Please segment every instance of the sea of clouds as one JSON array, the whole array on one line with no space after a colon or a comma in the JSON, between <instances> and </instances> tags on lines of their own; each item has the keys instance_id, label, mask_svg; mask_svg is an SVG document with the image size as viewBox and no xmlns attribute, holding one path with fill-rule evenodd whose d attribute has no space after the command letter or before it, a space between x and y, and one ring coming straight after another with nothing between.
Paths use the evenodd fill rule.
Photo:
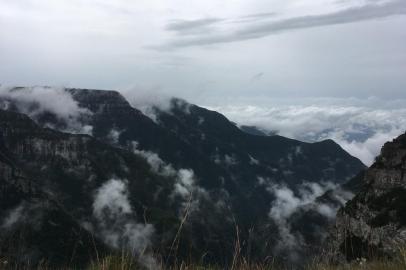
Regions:
<instances>
[{"instance_id":1,"label":"sea of clouds","mask_svg":"<svg viewBox=\"0 0 406 270\"><path fill-rule=\"evenodd\" d=\"M308 142L313 142L328 139L333 139L352 155L357 157L367 165L371 165L385 142L390 141L406 131L406 100L382 100L373 97L361 100L354 98L341 99L337 98L299 99L276 99L272 100L252 101L250 106L246 101L226 103L231 105L212 105L204 107L220 112L239 125L253 125L267 132L275 131L280 135Z\"/></svg>"},{"instance_id":2,"label":"sea of clouds","mask_svg":"<svg viewBox=\"0 0 406 270\"><path fill-rule=\"evenodd\" d=\"M244 98L231 98L196 100L191 100L192 103L220 112L238 125L246 125L255 126L266 132L276 132L280 135L308 142L314 142L326 139L333 139L352 155L357 157L367 165L371 165L384 143L391 140L406 131L406 99L384 100L374 97L364 98L284 98L254 97ZM91 127L79 125L78 116L89 114L87 110L82 109L63 88L47 87L29 87L21 91L12 90L12 87L0 86L0 98L18 101L19 110L35 119L45 110L53 112L67 123L68 132L91 134ZM145 91L131 90L120 90L130 102L134 106L156 121L154 112L151 108L155 106L167 111L171 108L170 95L161 94L157 95L155 90ZM7 109L7 102L0 103L0 108ZM33 102L40 106L26 106Z\"/></svg>"}]
</instances>

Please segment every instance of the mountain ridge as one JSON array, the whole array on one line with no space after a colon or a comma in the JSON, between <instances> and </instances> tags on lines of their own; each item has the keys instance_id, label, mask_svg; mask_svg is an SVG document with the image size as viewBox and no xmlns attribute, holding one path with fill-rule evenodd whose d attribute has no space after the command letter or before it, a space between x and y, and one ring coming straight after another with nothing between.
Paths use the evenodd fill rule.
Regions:
<instances>
[{"instance_id":1,"label":"mountain ridge","mask_svg":"<svg viewBox=\"0 0 406 270\"><path fill-rule=\"evenodd\" d=\"M0 108L27 114L16 117L14 121L6 121L6 111L1 111L2 136L6 146L16 154L31 174L38 176L44 189L51 191L71 214L88 228L98 228L102 224L101 232L114 233L120 240L116 245L128 244L129 240L116 231L120 226L138 228L147 236L137 240L151 247L167 250L189 197L193 194L192 202L193 208L183 229L179 245L178 255L183 258L192 257L198 259L203 251L210 251L204 259L208 262L224 264L231 259L236 225L238 224L240 236L245 242L242 253L255 255L257 260L270 254L287 253L292 247L266 247L267 242L283 243L280 235L281 223L269 214L278 200L278 190L285 188L291 190L293 196L301 196L301 192L314 192L312 188L342 184L363 169L364 165L332 141L305 143L279 136L256 136L245 133L220 114L174 98L168 111L154 106L155 122L134 107L118 92L81 89L65 89L54 92L48 90L47 102L60 99L72 109L59 111L57 106L51 106L38 97L35 89L17 89L11 94L0 94ZM100 190L113 189L123 204L119 208L113 204L102 204L113 215L119 215L119 219L98 219L95 203ZM305 232L298 226L289 231L292 237L300 239ZM297 249L305 245L319 245L311 242L298 242ZM331 223L329 216L319 216L323 223ZM89 135L71 135L72 130L79 133L86 131ZM302 223L305 216L295 217L296 223ZM142 217L150 222L141 226ZM50 157L59 157L50 163Z\"/></svg>"}]
</instances>

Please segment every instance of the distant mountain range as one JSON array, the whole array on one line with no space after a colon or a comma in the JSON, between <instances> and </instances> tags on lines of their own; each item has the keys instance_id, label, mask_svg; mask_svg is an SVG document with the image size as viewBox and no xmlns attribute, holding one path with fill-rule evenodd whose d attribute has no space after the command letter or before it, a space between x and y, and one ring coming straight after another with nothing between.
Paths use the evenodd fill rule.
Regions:
<instances>
[{"instance_id":1,"label":"distant mountain range","mask_svg":"<svg viewBox=\"0 0 406 270\"><path fill-rule=\"evenodd\" d=\"M285 260L300 262L307 256L318 252L320 245L328 235L329 225L333 224L336 210L352 197L351 193L356 191L362 177L353 178L366 168L358 159L350 155L332 140L313 143L306 143L271 134L265 134L253 127L238 127L222 115L175 98L170 100L167 108L151 106L149 117L134 107L118 92L82 89L55 89L43 88L11 88L0 93L0 213L2 230L0 234L0 252L21 261L38 262L45 257L54 265L72 264L83 265L100 253L126 248L143 257L143 264L153 263L146 257L151 251L158 252L170 261L177 257L225 265L231 260L237 235L240 241L242 254L254 259L277 256Z\"/></svg>"}]
</instances>

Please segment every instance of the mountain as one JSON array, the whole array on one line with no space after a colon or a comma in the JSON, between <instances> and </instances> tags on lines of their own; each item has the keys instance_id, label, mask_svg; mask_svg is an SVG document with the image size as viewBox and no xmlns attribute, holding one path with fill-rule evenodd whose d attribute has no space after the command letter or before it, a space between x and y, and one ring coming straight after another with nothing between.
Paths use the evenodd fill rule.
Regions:
<instances>
[{"instance_id":1,"label":"mountain","mask_svg":"<svg viewBox=\"0 0 406 270\"><path fill-rule=\"evenodd\" d=\"M406 133L391 141L385 144L375 162L364 174L361 190L357 194L357 195L338 211L335 227L331 237L333 245L331 259L335 261L350 261L359 258L374 259L378 257L392 257L398 252L399 248L403 248L406 242L406 217L405 213L406 205Z\"/></svg>"},{"instance_id":2,"label":"mountain","mask_svg":"<svg viewBox=\"0 0 406 270\"><path fill-rule=\"evenodd\" d=\"M302 247L316 246L322 236L315 229L309 234L305 223L313 224L307 213L316 213L319 225L332 222L331 215L342 201L342 193L339 187L363 169L364 165L331 140L314 143L306 143L278 136L257 136L242 131L222 115L178 99L172 99L166 108L151 107L148 116L135 108L118 92L82 89L14 88L0 94L0 124L4 149L12 156L19 168L47 195L47 199L55 201L84 230L94 234L99 241L112 248L127 248L131 250L157 250L169 259L177 257L199 260L204 253L204 262L226 264L232 258L236 236L240 237L243 254L258 259L271 255L288 254L292 248L310 253L315 250ZM337 189L333 199L319 207L316 199L329 189ZM296 204L288 216L280 214L283 209L292 207L285 194ZM182 227L179 237L174 238L181 223ZM1 162L8 165L9 159L2 157ZM290 245L284 245L287 238L292 240ZM176 252L172 249L176 238ZM13 208L21 206L17 202Z\"/></svg>"},{"instance_id":3,"label":"mountain","mask_svg":"<svg viewBox=\"0 0 406 270\"><path fill-rule=\"evenodd\" d=\"M270 177L275 182L280 181L290 186L294 186L301 182L312 181L313 178L315 182L329 181L337 183L344 183L347 179L348 172L359 172L364 166L361 162L348 154L337 144L331 140L327 140L313 144L305 143L280 136L255 136L243 132L221 114L190 104L178 99L172 99L170 109L165 111L155 107L155 117L159 125L172 132L195 147L201 153L212 158L214 162L222 167L233 167L237 166L243 175L239 175L234 171L228 170L228 173L244 182L244 179L254 179L259 176Z\"/></svg>"}]
</instances>

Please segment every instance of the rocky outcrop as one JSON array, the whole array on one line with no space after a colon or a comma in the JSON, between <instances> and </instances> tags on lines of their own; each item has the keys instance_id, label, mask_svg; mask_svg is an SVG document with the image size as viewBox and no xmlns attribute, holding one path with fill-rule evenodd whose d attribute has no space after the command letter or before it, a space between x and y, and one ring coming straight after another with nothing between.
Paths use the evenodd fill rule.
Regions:
<instances>
[{"instance_id":1,"label":"rocky outcrop","mask_svg":"<svg viewBox=\"0 0 406 270\"><path fill-rule=\"evenodd\" d=\"M331 259L335 261L350 261L359 258L375 258L381 256L391 257L401 248L406 245L406 133L392 141L385 144L375 162L365 173L362 186L361 191L338 212L335 226L332 236L333 243Z\"/></svg>"}]
</instances>

